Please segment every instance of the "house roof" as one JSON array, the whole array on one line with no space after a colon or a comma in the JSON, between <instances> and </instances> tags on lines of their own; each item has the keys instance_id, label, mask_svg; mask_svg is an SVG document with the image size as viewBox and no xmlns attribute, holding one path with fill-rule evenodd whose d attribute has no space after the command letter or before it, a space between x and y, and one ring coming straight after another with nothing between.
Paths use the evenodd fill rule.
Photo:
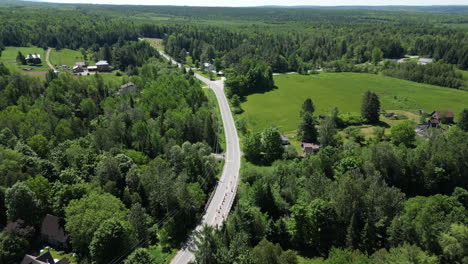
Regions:
<instances>
[{"instance_id":1,"label":"house roof","mask_svg":"<svg viewBox=\"0 0 468 264\"><path fill-rule=\"evenodd\" d=\"M64 227L64 222L62 218L48 214L44 217L41 227L41 235L47 235L47 238L48 237L65 244L67 242L69 235L65 232Z\"/></svg>"},{"instance_id":2,"label":"house roof","mask_svg":"<svg viewBox=\"0 0 468 264\"><path fill-rule=\"evenodd\" d=\"M36 260L51 264L55 264L55 260L54 259L50 253L50 251L49 253L48 251L44 253L36 258Z\"/></svg>"},{"instance_id":3,"label":"house roof","mask_svg":"<svg viewBox=\"0 0 468 264\"><path fill-rule=\"evenodd\" d=\"M28 59L40 59L41 58L40 54L30 54L25 58Z\"/></svg>"},{"instance_id":4,"label":"house roof","mask_svg":"<svg viewBox=\"0 0 468 264\"><path fill-rule=\"evenodd\" d=\"M130 87L135 85L133 84L135 83L130 82L122 85L121 86L122 89Z\"/></svg>"},{"instance_id":5,"label":"house roof","mask_svg":"<svg viewBox=\"0 0 468 264\"><path fill-rule=\"evenodd\" d=\"M453 118L454 116L454 114L452 110L436 110L435 113L439 119L441 115L441 113L445 113L445 117L449 118Z\"/></svg>"},{"instance_id":6,"label":"house roof","mask_svg":"<svg viewBox=\"0 0 468 264\"><path fill-rule=\"evenodd\" d=\"M301 145L301 146L304 152L309 153L320 149L320 145L312 143L308 143L304 142Z\"/></svg>"},{"instance_id":7,"label":"house roof","mask_svg":"<svg viewBox=\"0 0 468 264\"><path fill-rule=\"evenodd\" d=\"M290 140L288 139L290 138L284 135L281 135L281 140L286 141Z\"/></svg>"},{"instance_id":8,"label":"house roof","mask_svg":"<svg viewBox=\"0 0 468 264\"><path fill-rule=\"evenodd\" d=\"M26 255L23 259L20 264L70 264L70 262L67 258L63 258L56 262L55 260L50 253L48 251L37 257L30 255Z\"/></svg>"},{"instance_id":9,"label":"house roof","mask_svg":"<svg viewBox=\"0 0 468 264\"><path fill-rule=\"evenodd\" d=\"M23 259L20 264L49 264L48 262L44 262L36 259L36 257L29 255L25 255Z\"/></svg>"},{"instance_id":10,"label":"house roof","mask_svg":"<svg viewBox=\"0 0 468 264\"><path fill-rule=\"evenodd\" d=\"M104 60L101 60L97 62L96 65L97 66L107 66L110 64L108 62Z\"/></svg>"}]
</instances>

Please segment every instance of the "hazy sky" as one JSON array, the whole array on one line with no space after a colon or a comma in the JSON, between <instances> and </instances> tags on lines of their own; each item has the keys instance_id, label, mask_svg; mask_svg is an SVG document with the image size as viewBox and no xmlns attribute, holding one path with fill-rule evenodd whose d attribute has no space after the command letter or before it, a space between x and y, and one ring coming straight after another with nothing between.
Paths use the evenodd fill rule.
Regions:
<instances>
[{"instance_id":1,"label":"hazy sky","mask_svg":"<svg viewBox=\"0 0 468 264\"><path fill-rule=\"evenodd\" d=\"M312 0L48 0L45 2L72 3L81 3L104 4L120 4L143 5L179 5L202 6L251 6L274 5L318 5L325 6L348 5L468 5L468 0L363 0L359 1L347 0L328 0L324 1Z\"/></svg>"}]
</instances>

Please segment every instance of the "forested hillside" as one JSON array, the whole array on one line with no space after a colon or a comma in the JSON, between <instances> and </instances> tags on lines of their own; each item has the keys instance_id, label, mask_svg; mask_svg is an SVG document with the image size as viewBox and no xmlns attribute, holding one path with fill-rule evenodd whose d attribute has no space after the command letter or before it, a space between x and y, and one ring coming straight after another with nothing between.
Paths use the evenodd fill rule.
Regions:
<instances>
[{"instance_id":1,"label":"forested hillside","mask_svg":"<svg viewBox=\"0 0 468 264\"><path fill-rule=\"evenodd\" d=\"M15 263L23 258L24 254L34 252L39 245L37 239L43 218L48 214L64 218L66 231L71 235L72 250L77 253L79 263L104 263L118 257L125 259L136 247L145 247L158 242L164 252L177 247L197 221L216 179L219 165L210 154L219 148L217 139L218 121L214 111L198 82L191 76L169 66L154 56L136 71L140 73L129 78L137 88L135 93L117 95L118 88L105 82L100 74L79 78L66 74L49 73L45 82L16 72L10 72L0 63L0 187L1 200L0 221L1 228L10 223L5 231L0 234L0 263ZM116 237L105 236L111 230L121 230ZM112 243L121 250L115 253L115 248L106 248L106 243Z\"/></svg>"}]
</instances>

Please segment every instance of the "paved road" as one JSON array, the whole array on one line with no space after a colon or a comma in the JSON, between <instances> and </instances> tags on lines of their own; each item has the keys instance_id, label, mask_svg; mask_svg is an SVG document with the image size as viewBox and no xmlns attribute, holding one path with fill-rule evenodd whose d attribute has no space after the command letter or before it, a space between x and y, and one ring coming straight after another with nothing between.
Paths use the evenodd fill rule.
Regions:
<instances>
[{"instance_id":1,"label":"paved road","mask_svg":"<svg viewBox=\"0 0 468 264\"><path fill-rule=\"evenodd\" d=\"M197 232L205 225L216 226L221 226L228 215L231 209L236 193L239 180L240 158L241 154L239 145L239 141L235 124L227 99L224 92L224 77L222 80L212 81L196 73L195 76L213 90L217 99L221 113L226 141L226 146L225 161L222 174L214 193L202 218L201 224L196 227ZM194 259L194 254L190 251L196 249L193 236L190 236L185 245L172 260L170 264L184 264L188 263ZM160 51L161 55L180 67L182 66Z\"/></svg>"}]
</instances>

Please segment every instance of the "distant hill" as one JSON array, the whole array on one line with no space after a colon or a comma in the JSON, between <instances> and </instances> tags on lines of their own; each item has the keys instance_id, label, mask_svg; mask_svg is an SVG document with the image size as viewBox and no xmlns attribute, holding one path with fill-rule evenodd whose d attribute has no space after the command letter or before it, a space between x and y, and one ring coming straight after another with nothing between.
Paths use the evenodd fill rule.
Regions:
<instances>
[{"instance_id":1,"label":"distant hill","mask_svg":"<svg viewBox=\"0 0 468 264\"><path fill-rule=\"evenodd\" d=\"M259 8L308 8L315 9L313 8L324 9L360 9L377 10L400 11L410 11L429 12L452 13L468 13L468 5L445 5L423 6L320 6L312 5L290 6L282 6L268 5L266 6L259 6Z\"/></svg>"}]
</instances>

